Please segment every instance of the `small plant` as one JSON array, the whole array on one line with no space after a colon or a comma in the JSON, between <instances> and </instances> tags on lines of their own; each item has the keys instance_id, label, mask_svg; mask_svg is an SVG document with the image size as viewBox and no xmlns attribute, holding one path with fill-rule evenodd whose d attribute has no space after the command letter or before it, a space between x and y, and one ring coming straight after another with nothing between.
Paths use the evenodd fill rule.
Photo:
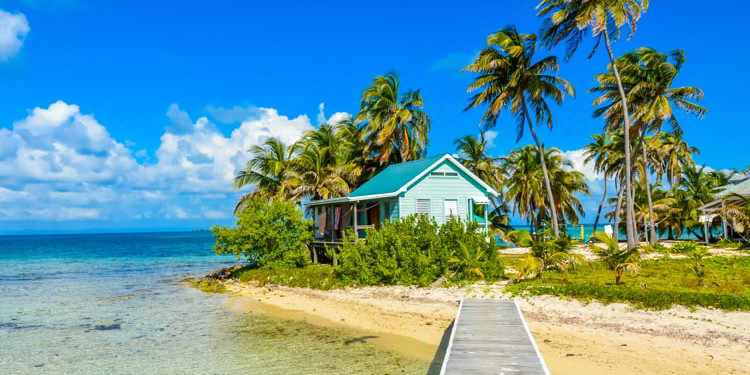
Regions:
<instances>
[{"instance_id":1,"label":"small plant","mask_svg":"<svg viewBox=\"0 0 750 375\"><path fill-rule=\"evenodd\" d=\"M542 276L546 269L556 269L565 272L570 269L574 269L580 264L584 262L583 256L579 254L571 253L572 245L569 239L562 238L541 242L543 241L536 241L531 244L531 253L527 255L520 267L519 272L516 277L519 278L533 276Z\"/></svg>"},{"instance_id":2,"label":"small plant","mask_svg":"<svg viewBox=\"0 0 750 375\"><path fill-rule=\"evenodd\" d=\"M692 253L697 250L704 247L698 245L696 242L681 242L676 244L671 247L671 253L685 254Z\"/></svg>"},{"instance_id":3,"label":"small plant","mask_svg":"<svg viewBox=\"0 0 750 375\"><path fill-rule=\"evenodd\" d=\"M706 275L705 266L703 259L709 255L708 251L704 248L700 248L690 253L690 260L689 267L691 271L695 274L698 281L698 286L702 286Z\"/></svg>"},{"instance_id":4,"label":"small plant","mask_svg":"<svg viewBox=\"0 0 750 375\"><path fill-rule=\"evenodd\" d=\"M603 248L596 245L589 245L590 250L598 255L603 262L607 265L610 270L615 272L615 285L619 285L622 275L626 272L637 274L640 270L639 264L637 263L640 259L640 254L637 248L631 249L621 249L617 239L605 233L597 233L592 236L607 247Z\"/></svg>"},{"instance_id":5,"label":"small plant","mask_svg":"<svg viewBox=\"0 0 750 375\"><path fill-rule=\"evenodd\" d=\"M514 243L516 246L525 247L530 246L533 241L531 236L529 232L524 230L517 230L515 231L511 231L506 234L505 239L510 242Z\"/></svg>"}]
</instances>

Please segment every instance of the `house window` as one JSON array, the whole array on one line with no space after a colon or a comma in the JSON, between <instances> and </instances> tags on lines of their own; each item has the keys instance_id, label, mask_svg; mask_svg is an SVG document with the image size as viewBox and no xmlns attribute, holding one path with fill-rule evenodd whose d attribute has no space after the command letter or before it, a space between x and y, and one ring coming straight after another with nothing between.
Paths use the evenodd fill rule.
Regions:
<instances>
[{"instance_id":1,"label":"house window","mask_svg":"<svg viewBox=\"0 0 750 375\"><path fill-rule=\"evenodd\" d=\"M458 177L458 173L456 172L431 172L430 175L434 177L442 177L440 178L447 177L454 178Z\"/></svg>"},{"instance_id":2,"label":"house window","mask_svg":"<svg viewBox=\"0 0 750 375\"><path fill-rule=\"evenodd\" d=\"M417 199L416 208L416 212L417 214L421 214L429 216L430 212L430 200L428 199Z\"/></svg>"},{"instance_id":3,"label":"house window","mask_svg":"<svg viewBox=\"0 0 750 375\"><path fill-rule=\"evenodd\" d=\"M457 204L457 200L445 200L444 203L444 217L446 221L447 221L453 218L457 218L458 216Z\"/></svg>"},{"instance_id":4,"label":"house window","mask_svg":"<svg viewBox=\"0 0 750 375\"><path fill-rule=\"evenodd\" d=\"M391 212L390 202L384 202L384 220L390 220Z\"/></svg>"}]
</instances>

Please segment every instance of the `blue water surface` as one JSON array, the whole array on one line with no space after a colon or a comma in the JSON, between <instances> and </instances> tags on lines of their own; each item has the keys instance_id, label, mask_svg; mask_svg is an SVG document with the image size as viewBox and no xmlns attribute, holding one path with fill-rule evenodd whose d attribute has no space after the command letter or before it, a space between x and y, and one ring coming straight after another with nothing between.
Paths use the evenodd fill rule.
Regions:
<instances>
[{"instance_id":1,"label":"blue water surface","mask_svg":"<svg viewBox=\"0 0 750 375\"><path fill-rule=\"evenodd\" d=\"M239 263L234 256L215 256L211 250L215 237L209 232L175 233L0 236L0 374L218 374L241 373L264 374L367 374L372 368L364 358L377 358L385 373L395 373L395 369L406 369L408 373L423 373L426 363L400 357L366 345L344 345L353 338L345 332L317 328L301 322L291 322L234 311L226 307L231 296L204 293L181 282L184 278L202 276L215 269Z\"/></svg>"}]
</instances>

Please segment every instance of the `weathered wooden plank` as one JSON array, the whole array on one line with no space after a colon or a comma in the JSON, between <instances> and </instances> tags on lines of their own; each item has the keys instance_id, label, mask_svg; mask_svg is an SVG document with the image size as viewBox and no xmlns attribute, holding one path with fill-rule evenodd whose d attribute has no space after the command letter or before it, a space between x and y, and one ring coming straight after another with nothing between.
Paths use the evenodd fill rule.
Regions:
<instances>
[{"instance_id":1,"label":"weathered wooden plank","mask_svg":"<svg viewBox=\"0 0 750 375\"><path fill-rule=\"evenodd\" d=\"M535 344L516 302L512 300L467 299L461 301L458 313L452 331L440 375L515 375L519 374L530 375L549 375L547 368Z\"/></svg>"}]
</instances>

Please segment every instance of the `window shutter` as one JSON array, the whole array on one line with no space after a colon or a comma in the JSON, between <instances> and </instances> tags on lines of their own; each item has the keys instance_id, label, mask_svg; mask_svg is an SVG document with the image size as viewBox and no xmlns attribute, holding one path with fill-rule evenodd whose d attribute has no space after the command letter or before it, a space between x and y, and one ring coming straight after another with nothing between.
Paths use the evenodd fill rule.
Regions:
<instances>
[{"instance_id":1,"label":"window shutter","mask_svg":"<svg viewBox=\"0 0 750 375\"><path fill-rule=\"evenodd\" d=\"M417 199L416 209L416 213L419 214L423 214L429 216L430 212L430 200L428 199Z\"/></svg>"}]
</instances>

